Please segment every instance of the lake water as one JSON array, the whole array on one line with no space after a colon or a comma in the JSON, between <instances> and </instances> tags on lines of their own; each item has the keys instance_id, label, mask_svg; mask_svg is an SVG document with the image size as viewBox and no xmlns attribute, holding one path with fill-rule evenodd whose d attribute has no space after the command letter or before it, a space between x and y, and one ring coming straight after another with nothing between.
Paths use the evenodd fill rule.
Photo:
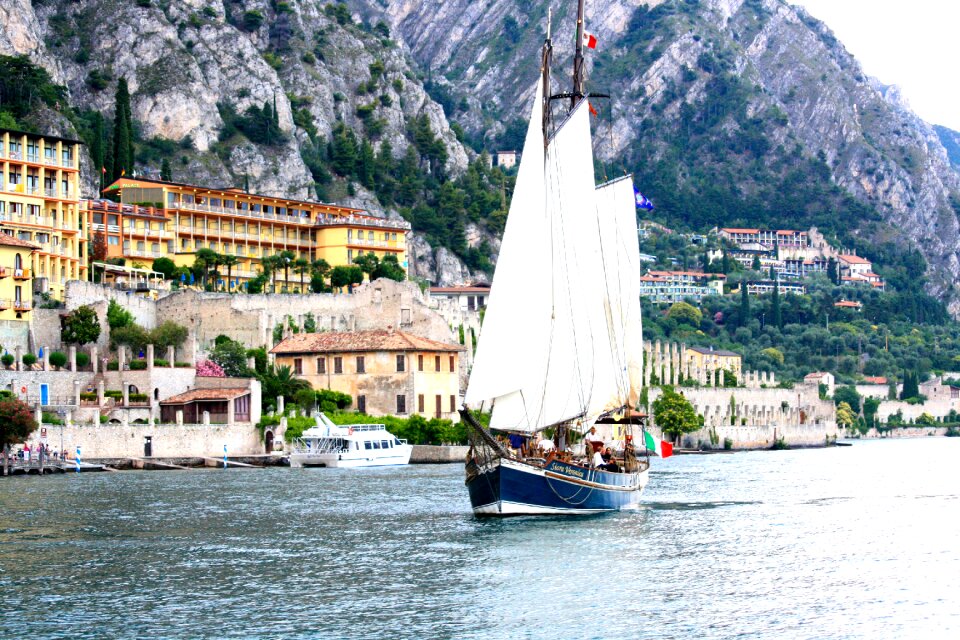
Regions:
<instances>
[{"instance_id":1,"label":"lake water","mask_svg":"<svg viewBox=\"0 0 960 640\"><path fill-rule=\"evenodd\" d=\"M846 448L678 457L655 461L642 511L596 517L477 520L470 513L460 464L372 470L278 469L222 471L91 473L0 480L0 637L65 638L163 637L462 638L960 638L960 439L926 439L862 442Z\"/></svg>"}]
</instances>

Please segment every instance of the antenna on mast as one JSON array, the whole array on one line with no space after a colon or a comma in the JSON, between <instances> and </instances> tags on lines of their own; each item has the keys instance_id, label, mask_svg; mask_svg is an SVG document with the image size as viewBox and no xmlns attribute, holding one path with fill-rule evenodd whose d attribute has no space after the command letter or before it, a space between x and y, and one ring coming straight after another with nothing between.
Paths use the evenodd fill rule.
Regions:
<instances>
[{"instance_id":1,"label":"antenna on mast","mask_svg":"<svg viewBox=\"0 0 960 640\"><path fill-rule=\"evenodd\" d=\"M574 59L573 76L573 83L571 99L571 110L575 107L580 100L584 98L583 83L583 69L584 63L583 50L584 28L584 8L585 0L578 0L578 7L576 33L576 46Z\"/></svg>"},{"instance_id":2,"label":"antenna on mast","mask_svg":"<svg viewBox=\"0 0 960 640\"><path fill-rule=\"evenodd\" d=\"M551 25L552 19L552 8L548 8L547 25L547 29L546 38L542 50L541 70L542 76L542 130L544 138L544 147L546 148L549 138L551 125L550 92L550 66L552 59Z\"/></svg>"}]
</instances>

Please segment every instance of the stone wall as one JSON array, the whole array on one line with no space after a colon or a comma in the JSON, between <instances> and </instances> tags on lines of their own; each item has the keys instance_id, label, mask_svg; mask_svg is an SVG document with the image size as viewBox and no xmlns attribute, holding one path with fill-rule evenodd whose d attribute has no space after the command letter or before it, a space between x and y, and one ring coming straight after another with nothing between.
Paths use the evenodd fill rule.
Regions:
<instances>
[{"instance_id":1,"label":"stone wall","mask_svg":"<svg viewBox=\"0 0 960 640\"><path fill-rule=\"evenodd\" d=\"M40 399L40 384L47 384L51 400L54 404L74 404L77 385L82 393L94 384L94 374L89 371L84 372L58 371L43 371L39 370L19 371L0 369L0 388L13 391L20 399L25 401L32 406ZM26 392L22 392L22 388L26 388Z\"/></svg>"},{"instance_id":2,"label":"stone wall","mask_svg":"<svg viewBox=\"0 0 960 640\"><path fill-rule=\"evenodd\" d=\"M411 282L398 283L390 280L382 279L356 287L353 294L266 295L234 295L188 291L175 293L158 301L158 321L172 320L187 326L190 331L189 341L196 341L201 352L207 350L218 335L224 334L251 347L271 345L274 326L287 324L288 316L302 329L307 312L313 314L318 330L333 330L337 331L381 329L391 326L425 337L448 342L454 340L450 330L442 317L430 308L418 286Z\"/></svg>"},{"instance_id":3,"label":"stone wall","mask_svg":"<svg viewBox=\"0 0 960 640\"><path fill-rule=\"evenodd\" d=\"M698 414L704 416L704 429L683 437L683 445L695 447L699 444L707 447L721 448L726 437L733 441L733 448L761 448L771 446L776 439L782 437L786 443L795 446L823 444L829 438L836 438L837 430L835 407L832 401L820 399L817 385L797 385L794 389L760 388L679 387L675 389L689 400ZM660 388L652 388L649 394L650 404L662 394Z\"/></svg>"},{"instance_id":4,"label":"stone wall","mask_svg":"<svg viewBox=\"0 0 960 640\"><path fill-rule=\"evenodd\" d=\"M47 425L47 443L55 450L66 449L72 458L78 444L82 447L82 460L93 461L99 458L143 457L145 437L152 436L152 454L156 457L222 457L224 443L230 456L261 454L266 452L258 431L254 425L157 425L131 424L127 426L116 424L91 424L67 426ZM37 430L30 442L39 442L41 432Z\"/></svg>"},{"instance_id":5,"label":"stone wall","mask_svg":"<svg viewBox=\"0 0 960 640\"><path fill-rule=\"evenodd\" d=\"M108 301L114 300L133 315L135 323L146 329L151 329L157 326L157 302L127 291L121 291L91 282L75 280L68 282L66 290L65 299L66 310L71 311L80 306L87 305L92 306L102 304L105 311ZM104 322L101 327L107 327Z\"/></svg>"}]
</instances>

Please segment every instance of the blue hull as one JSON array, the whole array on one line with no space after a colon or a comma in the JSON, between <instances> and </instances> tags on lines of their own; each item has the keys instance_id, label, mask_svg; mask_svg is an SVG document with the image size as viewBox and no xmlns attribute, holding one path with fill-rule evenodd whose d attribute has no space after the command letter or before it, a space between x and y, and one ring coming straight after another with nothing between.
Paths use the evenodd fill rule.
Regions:
<instances>
[{"instance_id":1,"label":"blue hull","mask_svg":"<svg viewBox=\"0 0 960 640\"><path fill-rule=\"evenodd\" d=\"M487 467L478 470L466 483L474 512L478 515L495 516L549 514L584 514L632 509L639 506L642 491L647 481L647 471L632 473L611 473L553 461L545 469L509 460L499 460Z\"/></svg>"}]
</instances>

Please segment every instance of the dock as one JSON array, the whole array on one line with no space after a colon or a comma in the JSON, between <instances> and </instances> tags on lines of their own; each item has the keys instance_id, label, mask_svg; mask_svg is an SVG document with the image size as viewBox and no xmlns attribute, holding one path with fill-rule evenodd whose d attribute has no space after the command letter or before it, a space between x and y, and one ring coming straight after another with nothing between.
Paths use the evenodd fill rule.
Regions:
<instances>
[{"instance_id":1,"label":"dock","mask_svg":"<svg viewBox=\"0 0 960 640\"><path fill-rule=\"evenodd\" d=\"M76 462L72 460L44 459L43 463L35 459L28 461L11 458L8 469L8 476L21 475L42 475L58 473L77 473L77 468ZM102 464L87 462L80 462L80 472L116 471Z\"/></svg>"}]
</instances>

